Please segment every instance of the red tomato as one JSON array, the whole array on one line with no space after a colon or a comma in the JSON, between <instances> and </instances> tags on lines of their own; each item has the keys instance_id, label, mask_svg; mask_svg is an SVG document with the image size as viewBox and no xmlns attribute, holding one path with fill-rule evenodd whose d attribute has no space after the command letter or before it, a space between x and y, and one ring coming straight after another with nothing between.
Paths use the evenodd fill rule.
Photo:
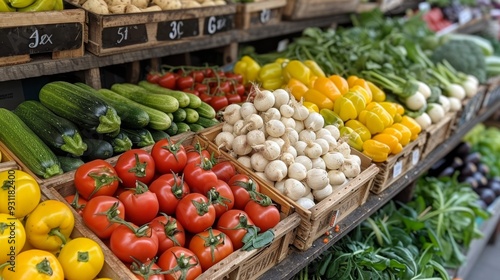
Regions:
<instances>
[{"instance_id":1,"label":"red tomato","mask_svg":"<svg viewBox=\"0 0 500 280\"><path fill-rule=\"evenodd\" d=\"M225 182L229 182L230 179L236 174L236 170L234 165L229 161L221 161L217 163L212 167L212 171L216 174L217 178Z\"/></svg>"},{"instance_id":2,"label":"red tomato","mask_svg":"<svg viewBox=\"0 0 500 280\"><path fill-rule=\"evenodd\" d=\"M263 232L276 226L280 221L280 214L278 209L273 204L270 198L262 194L259 194L259 198L256 200L250 200L246 205L244 210L255 224Z\"/></svg>"},{"instance_id":3,"label":"red tomato","mask_svg":"<svg viewBox=\"0 0 500 280\"><path fill-rule=\"evenodd\" d=\"M134 261L135 262L130 265L130 270L134 273L138 280L163 280L165 279L163 274L158 274L161 272L161 268L153 261L149 261L145 263Z\"/></svg>"},{"instance_id":4,"label":"red tomato","mask_svg":"<svg viewBox=\"0 0 500 280\"><path fill-rule=\"evenodd\" d=\"M200 93L200 94L203 93L207 93L209 90L208 85L201 83L197 83L194 85L194 89Z\"/></svg>"},{"instance_id":5,"label":"red tomato","mask_svg":"<svg viewBox=\"0 0 500 280\"><path fill-rule=\"evenodd\" d=\"M225 234L218 230L214 229L209 229L209 230L201 232L195 235L192 239L189 244L189 249L196 254L199 260L201 266L204 271L228 256L234 251L233 246L231 241Z\"/></svg>"},{"instance_id":6,"label":"red tomato","mask_svg":"<svg viewBox=\"0 0 500 280\"><path fill-rule=\"evenodd\" d=\"M214 69L210 68L206 68L201 71L204 73L205 77L214 77Z\"/></svg>"},{"instance_id":7,"label":"red tomato","mask_svg":"<svg viewBox=\"0 0 500 280\"><path fill-rule=\"evenodd\" d=\"M209 158L201 158L201 163L192 162L186 165L183 172L185 181L188 185L191 191L200 193L205 194L213 187L217 184L218 179L215 173L211 169L213 165Z\"/></svg>"},{"instance_id":8,"label":"red tomato","mask_svg":"<svg viewBox=\"0 0 500 280\"><path fill-rule=\"evenodd\" d=\"M158 80L158 84L163 87L166 88L170 89L174 89L176 85L176 76L174 73L168 72L167 72Z\"/></svg>"},{"instance_id":9,"label":"red tomato","mask_svg":"<svg viewBox=\"0 0 500 280\"><path fill-rule=\"evenodd\" d=\"M112 196L118 188L119 182L119 178L113 166L107 161L101 159L97 159L86 163L77 168L75 172L74 179L75 188L81 196L82 198L87 199L98 196Z\"/></svg>"},{"instance_id":10,"label":"red tomato","mask_svg":"<svg viewBox=\"0 0 500 280\"><path fill-rule=\"evenodd\" d=\"M211 154L198 143L197 143L193 146L189 146L189 148L185 148L187 156L187 163L194 162L198 164L201 163L201 158L211 158Z\"/></svg>"},{"instance_id":11,"label":"red tomato","mask_svg":"<svg viewBox=\"0 0 500 280\"><path fill-rule=\"evenodd\" d=\"M198 233L203 231L212 226L216 218L216 212L214 206L210 204L208 198L202 194L196 193L192 193L187 195L179 201L176 210L176 216L177 220L181 223L186 230L193 233Z\"/></svg>"},{"instance_id":12,"label":"red tomato","mask_svg":"<svg viewBox=\"0 0 500 280\"><path fill-rule=\"evenodd\" d=\"M87 202L88 201L84 199L79 196L77 192L73 195L70 195L65 197L65 199L75 210L78 214L82 215L83 211L84 208Z\"/></svg>"},{"instance_id":13,"label":"red tomato","mask_svg":"<svg viewBox=\"0 0 500 280\"><path fill-rule=\"evenodd\" d=\"M226 72L225 75L228 79L234 80L237 84L242 84L243 82L243 76L240 74L235 73L231 72Z\"/></svg>"},{"instance_id":14,"label":"red tomato","mask_svg":"<svg viewBox=\"0 0 500 280\"><path fill-rule=\"evenodd\" d=\"M209 101L209 105L213 107L216 110L214 111L218 111L222 109L228 105L229 104L228 101L227 97L223 95L215 95L217 96L213 96L211 100Z\"/></svg>"},{"instance_id":15,"label":"red tomato","mask_svg":"<svg viewBox=\"0 0 500 280\"><path fill-rule=\"evenodd\" d=\"M114 254L122 261L130 263L135 259L143 263L154 258L158 251L158 237L154 231L146 225L139 227L128 222L128 225L122 224L115 229L111 235L109 247Z\"/></svg>"},{"instance_id":16,"label":"red tomato","mask_svg":"<svg viewBox=\"0 0 500 280\"><path fill-rule=\"evenodd\" d=\"M82 217L85 223L96 235L102 239L109 238L119 224L113 221L118 218L123 220L125 216L125 209L123 203L116 198L108 196L98 196L89 200L83 210Z\"/></svg>"},{"instance_id":17,"label":"red tomato","mask_svg":"<svg viewBox=\"0 0 500 280\"><path fill-rule=\"evenodd\" d=\"M242 97L243 96L245 95L246 91L245 86L242 84L234 84L232 87L232 88L231 92L235 93Z\"/></svg>"},{"instance_id":18,"label":"red tomato","mask_svg":"<svg viewBox=\"0 0 500 280\"><path fill-rule=\"evenodd\" d=\"M151 72L147 74L146 79L149 83L157 84L162 76L158 73L154 72Z\"/></svg>"},{"instance_id":19,"label":"red tomato","mask_svg":"<svg viewBox=\"0 0 500 280\"><path fill-rule=\"evenodd\" d=\"M186 153L184 148L180 142L176 143L169 139L162 139L155 143L151 151L151 154L155 162L156 169L158 173L163 174L174 172L175 173L180 173L185 167L187 162L187 158Z\"/></svg>"},{"instance_id":20,"label":"red tomato","mask_svg":"<svg viewBox=\"0 0 500 280\"><path fill-rule=\"evenodd\" d=\"M231 104L238 103L242 102L241 96L235 93L227 93L226 96L227 100L228 98L228 103Z\"/></svg>"},{"instance_id":21,"label":"red tomato","mask_svg":"<svg viewBox=\"0 0 500 280\"><path fill-rule=\"evenodd\" d=\"M165 215L156 217L150 224L150 227L154 230L158 237L159 243L158 255L160 255L165 251L170 248L175 246L179 246L183 247L186 243L186 239L184 229L181 224L175 218Z\"/></svg>"},{"instance_id":22,"label":"red tomato","mask_svg":"<svg viewBox=\"0 0 500 280\"><path fill-rule=\"evenodd\" d=\"M151 154L144 150L140 149L132 149L123 153L119 156L115 165L115 170L117 174L122 181L122 185L127 188L134 188L136 185L136 181L142 182L145 184L149 184L153 178L155 174L155 162Z\"/></svg>"},{"instance_id":23,"label":"red tomato","mask_svg":"<svg viewBox=\"0 0 500 280\"><path fill-rule=\"evenodd\" d=\"M150 191L156 194L159 204L159 211L164 213L168 215L173 215L177 206L178 202L185 196L191 192L188 186L181 177L179 177L174 173L162 175L152 182L149 187Z\"/></svg>"},{"instance_id":24,"label":"red tomato","mask_svg":"<svg viewBox=\"0 0 500 280\"><path fill-rule=\"evenodd\" d=\"M199 96L202 101L206 103L209 103L211 101L212 97L212 96L206 93L202 92L201 91Z\"/></svg>"},{"instance_id":25,"label":"red tomato","mask_svg":"<svg viewBox=\"0 0 500 280\"><path fill-rule=\"evenodd\" d=\"M199 263L198 259L194 253L188 249L179 246L175 246L165 251L159 258L157 263L160 268L164 271L169 271L167 270L176 271L169 274L165 274L165 280L179 280L177 279L193 280L202 274L202 269ZM185 276L185 278L181 278L181 274Z\"/></svg>"},{"instance_id":26,"label":"red tomato","mask_svg":"<svg viewBox=\"0 0 500 280\"><path fill-rule=\"evenodd\" d=\"M234 195L235 201L235 205L234 207L238 209L243 210L250 199L249 191L259 192L260 188L258 184L247 175L245 174L237 174L231 178L228 183Z\"/></svg>"},{"instance_id":27,"label":"red tomato","mask_svg":"<svg viewBox=\"0 0 500 280\"><path fill-rule=\"evenodd\" d=\"M253 221L249 218L247 213L241 210L233 209L224 213L218 220L216 228L227 235L231 239L233 246L234 250L240 249L244 245L242 241L243 237L248 233L248 228L254 226Z\"/></svg>"},{"instance_id":28,"label":"red tomato","mask_svg":"<svg viewBox=\"0 0 500 280\"><path fill-rule=\"evenodd\" d=\"M233 209L234 205L234 196L228 184L222 180L218 180L218 184L208 191L207 196L209 198L210 202L214 207L216 211L216 216L217 218L227 211Z\"/></svg>"},{"instance_id":29,"label":"red tomato","mask_svg":"<svg viewBox=\"0 0 500 280\"><path fill-rule=\"evenodd\" d=\"M159 202L155 193L149 191L147 186L143 183L137 182L137 185L135 189L127 190L121 193L118 198L123 204L125 208L126 213L125 218L128 221L140 226L150 222L157 216L159 209Z\"/></svg>"},{"instance_id":30,"label":"red tomato","mask_svg":"<svg viewBox=\"0 0 500 280\"><path fill-rule=\"evenodd\" d=\"M231 92L232 83L229 81L224 81L220 82L220 84L218 88L220 92L222 92L226 94Z\"/></svg>"},{"instance_id":31,"label":"red tomato","mask_svg":"<svg viewBox=\"0 0 500 280\"><path fill-rule=\"evenodd\" d=\"M181 90L192 88L194 85L194 78L190 76L181 76L183 77L179 77L176 82L176 87Z\"/></svg>"},{"instance_id":32,"label":"red tomato","mask_svg":"<svg viewBox=\"0 0 500 280\"><path fill-rule=\"evenodd\" d=\"M196 90L192 89L184 89L183 92L190 93L195 95L199 97L200 93Z\"/></svg>"},{"instance_id":33,"label":"red tomato","mask_svg":"<svg viewBox=\"0 0 500 280\"><path fill-rule=\"evenodd\" d=\"M205 78L205 74L200 70L194 70L190 72L189 75L195 79L193 80L197 83L202 83Z\"/></svg>"}]
</instances>

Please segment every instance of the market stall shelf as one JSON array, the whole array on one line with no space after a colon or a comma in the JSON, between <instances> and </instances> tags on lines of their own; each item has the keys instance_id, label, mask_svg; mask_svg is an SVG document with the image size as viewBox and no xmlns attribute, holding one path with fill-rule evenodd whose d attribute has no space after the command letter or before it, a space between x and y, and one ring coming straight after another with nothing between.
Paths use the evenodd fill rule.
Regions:
<instances>
[{"instance_id":1,"label":"market stall shelf","mask_svg":"<svg viewBox=\"0 0 500 280\"><path fill-rule=\"evenodd\" d=\"M436 148L440 144L444 142L451 134L454 123L455 123L456 113L449 112L451 113L447 113L443 119L437 123L432 125L426 130L424 132L426 135L426 139L424 148L422 152L422 158L424 158Z\"/></svg>"},{"instance_id":2,"label":"market stall shelf","mask_svg":"<svg viewBox=\"0 0 500 280\"><path fill-rule=\"evenodd\" d=\"M325 16L329 16L339 14L355 12L359 3L359 0L314 0L310 1L302 0L288 0L283 14L285 19L292 20L297 20Z\"/></svg>"},{"instance_id":3,"label":"market stall shelf","mask_svg":"<svg viewBox=\"0 0 500 280\"><path fill-rule=\"evenodd\" d=\"M237 5L236 24L236 28L245 30L250 29L257 27L268 26L276 24L281 22L283 8L286 4L287 0L266 0L262 1L249 3L242 3Z\"/></svg>"}]
</instances>

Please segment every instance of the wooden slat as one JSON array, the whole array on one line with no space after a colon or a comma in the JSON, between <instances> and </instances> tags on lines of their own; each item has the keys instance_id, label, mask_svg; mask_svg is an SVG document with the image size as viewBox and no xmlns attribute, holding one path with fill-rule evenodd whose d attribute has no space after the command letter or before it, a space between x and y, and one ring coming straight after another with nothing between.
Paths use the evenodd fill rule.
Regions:
<instances>
[{"instance_id":1,"label":"wooden slat","mask_svg":"<svg viewBox=\"0 0 500 280\"><path fill-rule=\"evenodd\" d=\"M38 12L22 13L2 13L0 19L0 26L5 28L6 27L13 27L34 25L41 24L57 24L62 23L85 22L85 11L78 9L67 9L69 10L57 11Z\"/></svg>"}]
</instances>

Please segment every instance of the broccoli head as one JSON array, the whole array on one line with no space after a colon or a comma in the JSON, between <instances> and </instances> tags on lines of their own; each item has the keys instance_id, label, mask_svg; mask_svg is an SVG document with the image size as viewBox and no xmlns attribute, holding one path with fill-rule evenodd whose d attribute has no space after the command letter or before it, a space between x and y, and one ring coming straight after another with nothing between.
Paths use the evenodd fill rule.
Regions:
<instances>
[{"instance_id":1,"label":"broccoli head","mask_svg":"<svg viewBox=\"0 0 500 280\"><path fill-rule=\"evenodd\" d=\"M436 63L446 60L458 71L475 76L481 83L485 82L487 77L486 70L485 57L480 47L471 41L461 40L449 40L435 49L431 57L432 60Z\"/></svg>"}]
</instances>

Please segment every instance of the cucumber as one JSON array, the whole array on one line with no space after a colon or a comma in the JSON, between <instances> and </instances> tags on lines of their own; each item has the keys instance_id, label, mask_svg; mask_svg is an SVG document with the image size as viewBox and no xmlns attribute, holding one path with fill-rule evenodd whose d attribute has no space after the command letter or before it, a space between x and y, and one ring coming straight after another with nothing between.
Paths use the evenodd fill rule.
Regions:
<instances>
[{"instance_id":1,"label":"cucumber","mask_svg":"<svg viewBox=\"0 0 500 280\"><path fill-rule=\"evenodd\" d=\"M150 132L146 129L142 128L143 129L122 129L122 133L123 132L129 137L135 147L144 147L149 146L154 144L155 142Z\"/></svg>"},{"instance_id":2,"label":"cucumber","mask_svg":"<svg viewBox=\"0 0 500 280\"><path fill-rule=\"evenodd\" d=\"M141 108L134 102L122 102L122 100L111 98L108 96L101 93L103 91L107 91L107 89L96 90L89 86L85 84L81 83L76 83L74 84L85 89L90 93L105 101L115 109L120 117L122 126L130 128L141 128L146 126L149 122L150 118L146 111Z\"/></svg>"},{"instance_id":3,"label":"cucumber","mask_svg":"<svg viewBox=\"0 0 500 280\"><path fill-rule=\"evenodd\" d=\"M200 116L197 122L196 123L206 128L214 126L220 123L215 119L211 119Z\"/></svg>"},{"instance_id":4,"label":"cucumber","mask_svg":"<svg viewBox=\"0 0 500 280\"><path fill-rule=\"evenodd\" d=\"M130 106L136 106L141 109L145 111L149 116L149 120L148 127L159 130L164 130L168 128L172 123L171 119L167 115L167 114L163 112L141 104L124 97L117 93L111 90L104 89L100 89L98 92L104 96L109 99L115 100L120 103L126 104Z\"/></svg>"},{"instance_id":5,"label":"cucumber","mask_svg":"<svg viewBox=\"0 0 500 280\"><path fill-rule=\"evenodd\" d=\"M173 115L173 121L176 122L183 122L186 118L187 114L185 110L183 108L179 108L178 110L172 113Z\"/></svg>"},{"instance_id":6,"label":"cucumber","mask_svg":"<svg viewBox=\"0 0 500 280\"><path fill-rule=\"evenodd\" d=\"M162 94L170 96L176 98L179 103L179 107L183 108L189 106L191 100L186 93L182 91L172 90L163 87L159 85L150 83L147 81L141 81L137 84L147 90L149 92L156 94Z\"/></svg>"},{"instance_id":7,"label":"cucumber","mask_svg":"<svg viewBox=\"0 0 500 280\"><path fill-rule=\"evenodd\" d=\"M210 119L212 119L216 117L216 114L215 109L208 104L204 102L200 103L202 104L195 110L198 112L200 117L204 117Z\"/></svg>"},{"instance_id":8,"label":"cucumber","mask_svg":"<svg viewBox=\"0 0 500 280\"><path fill-rule=\"evenodd\" d=\"M117 154L127 151L131 149L132 149L133 144L131 140L128 136L127 134L122 131L120 131L117 135L113 137L108 137L104 139L109 142L112 145L114 153Z\"/></svg>"},{"instance_id":9,"label":"cucumber","mask_svg":"<svg viewBox=\"0 0 500 280\"><path fill-rule=\"evenodd\" d=\"M44 142L14 113L4 108L0 108L0 140L5 144L7 148L15 154L19 159L23 163L35 174L44 178L47 178L64 173L56 156Z\"/></svg>"},{"instance_id":10,"label":"cucumber","mask_svg":"<svg viewBox=\"0 0 500 280\"><path fill-rule=\"evenodd\" d=\"M108 142L102 139L101 139L84 138L84 142L86 143L88 147L84 154L83 153L83 158L87 161L89 161L97 159L105 159L109 158L113 156L113 146Z\"/></svg>"},{"instance_id":11,"label":"cucumber","mask_svg":"<svg viewBox=\"0 0 500 280\"><path fill-rule=\"evenodd\" d=\"M80 166L84 164L83 160L81 158L77 157L61 156L57 156L57 158L59 161L64 172L67 172L75 170Z\"/></svg>"},{"instance_id":12,"label":"cucumber","mask_svg":"<svg viewBox=\"0 0 500 280\"><path fill-rule=\"evenodd\" d=\"M202 101L199 97L194 94L190 93L186 93L186 94L190 100L189 105L186 107L190 108L195 109L200 107L202 103Z\"/></svg>"},{"instance_id":13,"label":"cucumber","mask_svg":"<svg viewBox=\"0 0 500 280\"><path fill-rule=\"evenodd\" d=\"M179 102L173 96L154 94L150 93L142 87L133 84L129 84L114 84L110 89L114 91L127 98L144 105L161 111L167 113L171 113L176 111L179 107Z\"/></svg>"},{"instance_id":14,"label":"cucumber","mask_svg":"<svg viewBox=\"0 0 500 280\"><path fill-rule=\"evenodd\" d=\"M182 133L191 131L191 130L188 124L187 124L183 122L176 122L176 124L178 128L177 134L181 134Z\"/></svg>"},{"instance_id":15,"label":"cucumber","mask_svg":"<svg viewBox=\"0 0 500 280\"><path fill-rule=\"evenodd\" d=\"M165 131L168 135L172 136L177 134L178 132L178 127L176 123L174 122L172 122L171 126L167 129Z\"/></svg>"},{"instance_id":16,"label":"cucumber","mask_svg":"<svg viewBox=\"0 0 500 280\"><path fill-rule=\"evenodd\" d=\"M39 98L42 104L56 114L67 119L84 128L94 130L101 134L113 132L120 129L121 120L115 109L104 101L91 94L86 90L80 87L70 83L62 81L56 81L44 85L40 91Z\"/></svg>"},{"instance_id":17,"label":"cucumber","mask_svg":"<svg viewBox=\"0 0 500 280\"><path fill-rule=\"evenodd\" d=\"M199 113L194 109L189 108L185 108L186 115L185 122L189 124L191 123L195 123L198 121L199 117Z\"/></svg>"},{"instance_id":18,"label":"cucumber","mask_svg":"<svg viewBox=\"0 0 500 280\"><path fill-rule=\"evenodd\" d=\"M38 101L30 100L29 101L25 101L18 105L14 112L37 136L55 152L60 154L64 153L68 153L74 156L81 156L87 148L76 125L64 118L58 116L51 111Z\"/></svg>"},{"instance_id":19,"label":"cucumber","mask_svg":"<svg viewBox=\"0 0 500 280\"><path fill-rule=\"evenodd\" d=\"M175 120L174 119L174 117L173 113L167 113L167 114L171 121Z\"/></svg>"},{"instance_id":20,"label":"cucumber","mask_svg":"<svg viewBox=\"0 0 500 280\"><path fill-rule=\"evenodd\" d=\"M157 142L163 139L171 137L170 136L167 132L158 130L157 130L149 130L155 142Z\"/></svg>"},{"instance_id":21,"label":"cucumber","mask_svg":"<svg viewBox=\"0 0 500 280\"><path fill-rule=\"evenodd\" d=\"M189 125L191 131L196 132L200 131L204 129L204 127L196 123L191 123L187 124Z\"/></svg>"}]
</instances>

